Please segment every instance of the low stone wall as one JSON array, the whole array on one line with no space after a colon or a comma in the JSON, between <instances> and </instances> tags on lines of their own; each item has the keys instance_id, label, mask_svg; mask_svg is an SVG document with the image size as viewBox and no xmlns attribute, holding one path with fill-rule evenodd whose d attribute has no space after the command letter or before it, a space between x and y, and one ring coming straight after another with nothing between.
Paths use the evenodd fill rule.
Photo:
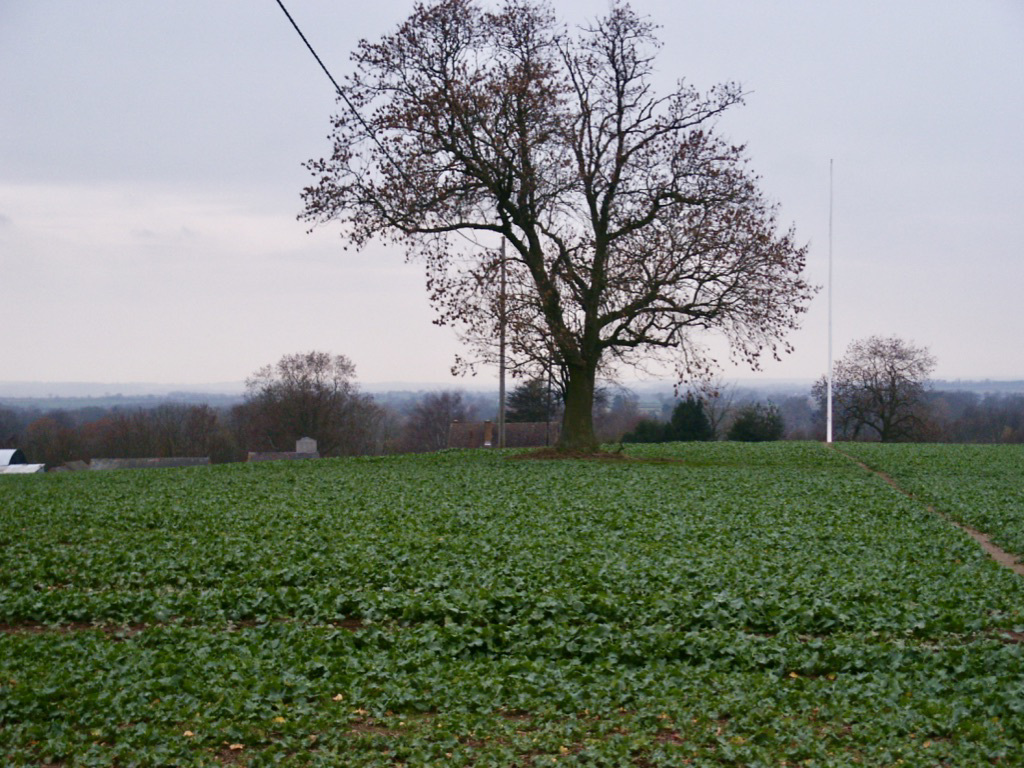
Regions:
<instances>
[{"instance_id":1,"label":"low stone wall","mask_svg":"<svg viewBox=\"0 0 1024 768\"><path fill-rule=\"evenodd\" d=\"M166 458L101 459L92 459L89 465L90 470L135 469L175 468L210 465L210 457L168 457Z\"/></svg>"},{"instance_id":2,"label":"low stone wall","mask_svg":"<svg viewBox=\"0 0 1024 768\"><path fill-rule=\"evenodd\" d=\"M321 457L318 452L311 453L289 452L248 452L247 462L307 459L317 459Z\"/></svg>"},{"instance_id":3,"label":"low stone wall","mask_svg":"<svg viewBox=\"0 0 1024 768\"><path fill-rule=\"evenodd\" d=\"M560 424L556 422L510 422L505 424L505 446L509 448L540 447L556 443L560 433ZM492 422L454 422L450 425L449 436L449 448L470 448L495 447L498 439L497 425Z\"/></svg>"}]
</instances>

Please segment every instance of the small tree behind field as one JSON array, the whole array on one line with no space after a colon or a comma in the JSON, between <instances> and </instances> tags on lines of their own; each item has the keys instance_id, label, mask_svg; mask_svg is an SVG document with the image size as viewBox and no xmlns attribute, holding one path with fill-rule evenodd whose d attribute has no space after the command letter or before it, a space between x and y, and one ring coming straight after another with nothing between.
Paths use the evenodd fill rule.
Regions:
<instances>
[{"instance_id":1,"label":"small tree behind field","mask_svg":"<svg viewBox=\"0 0 1024 768\"><path fill-rule=\"evenodd\" d=\"M780 412L777 406L770 404L753 403L745 406L740 409L727 434L727 439L734 441L749 442L758 442L779 440L783 437L785 426Z\"/></svg>"},{"instance_id":2,"label":"small tree behind field","mask_svg":"<svg viewBox=\"0 0 1024 768\"><path fill-rule=\"evenodd\" d=\"M24 453L30 463L43 463L51 467L79 457L81 451L80 438L69 415L63 411L54 411L46 415L36 419L27 426L23 438Z\"/></svg>"},{"instance_id":3,"label":"small tree behind field","mask_svg":"<svg viewBox=\"0 0 1024 768\"><path fill-rule=\"evenodd\" d=\"M937 363L927 348L915 345L896 337L871 336L851 343L843 357L836 364L833 377L833 419L838 435L852 439L870 437L885 442L915 439L927 435L926 381ZM827 382L823 376L814 386L813 393L823 413L827 405Z\"/></svg>"},{"instance_id":4,"label":"small tree behind field","mask_svg":"<svg viewBox=\"0 0 1024 768\"><path fill-rule=\"evenodd\" d=\"M714 439L715 432L704 406L703 400L696 397L690 391L685 399L679 402L674 409L668 427L667 435L669 440L678 441L709 441Z\"/></svg>"},{"instance_id":5,"label":"small tree behind field","mask_svg":"<svg viewBox=\"0 0 1024 768\"><path fill-rule=\"evenodd\" d=\"M292 451L296 440L304 436L317 439L319 452L325 456L354 455L372 452L382 411L371 398L359 392L355 382L355 367L346 356L314 351L283 356L278 363L261 368L246 381L246 403L236 409L234 414L242 432L242 441L248 450Z\"/></svg>"},{"instance_id":6,"label":"small tree behind field","mask_svg":"<svg viewBox=\"0 0 1024 768\"><path fill-rule=\"evenodd\" d=\"M556 419L560 417L560 393L549 387L548 382L541 378L532 378L517 385L508 395L506 401L506 422L542 422Z\"/></svg>"},{"instance_id":7,"label":"small tree behind field","mask_svg":"<svg viewBox=\"0 0 1024 768\"><path fill-rule=\"evenodd\" d=\"M714 429L704 409L703 400L690 392L687 397L676 404L667 423L646 419L640 420L632 431L623 436L622 442L645 443L680 441L709 441L715 439Z\"/></svg>"},{"instance_id":8,"label":"small tree behind field","mask_svg":"<svg viewBox=\"0 0 1024 768\"><path fill-rule=\"evenodd\" d=\"M649 419L642 419L636 425L633 430L622 436L622 443L658 443L666 441L667 429L667 424Z\"/></svg>"},{"instance_id":9,"label":"small tree behind field","mask_svg":"<svg viewBox=\"0 0 1024 768\"><path fill-rule=\"evenodd\" d=\"M402 449L414 452L437 451L447 447L451 422L471 420L474 411L464 401L462 393L453 391L426 394L413 406L403 431Z\"/></svg>"}]
</instances>

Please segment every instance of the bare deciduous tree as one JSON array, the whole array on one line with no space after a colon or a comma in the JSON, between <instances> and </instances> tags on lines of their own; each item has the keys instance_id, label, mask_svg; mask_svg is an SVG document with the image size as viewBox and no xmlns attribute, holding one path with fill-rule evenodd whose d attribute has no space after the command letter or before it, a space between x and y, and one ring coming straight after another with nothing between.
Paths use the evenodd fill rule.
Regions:
<instances>
[{"instance_id":1,"label":"bare deciduous tree","mask_svg":"<svg viewBox=\"0 0 1024 768\"><path fill-rule=\"evenodd\" d=\"M705 412L711 425L714 439L720 439L724 437L726 432L726 423L734 412L734 401L736 397L736 389L734 385L726 382L720 375L706 379L697 392L703 404Z\"/></svg>"},{"instance_id":2,"label":"bare deciduous tree","mask_svg":"<svg viewBox=\"0 0 1024 768\"><path fill-rule=\"evenodd\" d=\"M449 432L452 421L465 421L471 419L472 409L465 403L461 392L445 391L425 395L412 407L405 429L405 448L411 451L431 451L440 450L448 446Z\"/></svg>"},{"instance_id":3,"label":"bare deciduous tree","mask_svg":"<svg viewBox=\"0 0 1024 768\"><path fill-rule=\"evenodd\" d=\"M716 117L743 100L740 87L725 83L704 94L682 82L664 97L653 92L654 25L620 3L590 27L570 35L558 24L549 6L530 0L508 0L495 12L484 11L475 0L441 0L417 6L409 19L377 43L362 42L353 56L355 71L345 87L345 109L333 119L333 155L307 164L317 181L303 192L306 221L341 221L344 235L359 247L382 235L405 246L409 257L426 263L428 289L440 322L455 325L484 359L492 354L498 319L494 307L498 259L483 244L507 243L507 310L513 369L540 376L552 364L560 377L565 403L561 449L594 449L593 398L598 371L662 358L675 364L681 377L692 377L714 366L693 333L714 329L725 334L734 356L756 367L761 354L789 351L785 339L815 291L802 279L806 250L796 245L792 231L778 234L774 207L763 196L743 150L715 134Z\"/></svg>"},{"instance_id":4,"label":"bare deciduous tree","mask_svg":"<svg viewBox=\"0 0 1024 768\"><path fill-rule=\"evenodd\" d=\"M883 442L911 439L918 435L925 422L923 411L926 381L937 363L927 348L920 347L896 337L871 336L851 343L843 357L836 363L833 373L833 417L838 434L855 440L865 433ZM813 395L823 411L827 401L827 379L823 377L814 384Z\"/></svg>"},{"instance_id":5,"label":"bare deciduous tree","mask_svg":"<svg viewBox=\"0 0 1024 768\"><path fill-rule=\"evenodd\" d=\"M80 449L80 440L72 419L68 413L62 410L54 410L28 424L23 436L25 455L30 463L44 463L50 467L56 466L79 457Z\"/></svg>"},{"instance_id":6,"label":"bare deciduous tree","mask_svg":"<svg viewBox=\"0 0 1024 768\"><path fill-rule=\"evenodd\" d=\"M359 393L354 381L355 367L346 356L313 351L306 353L286 355L276 364L260 368L246 383L246 404L235 412L235 419L241 421L249 449L292 450L297 438L307 436L318 440L318 451L324 456L365 453L374 442L374 430L379 410L369 397Z\"/></svg>"}]
</instances>

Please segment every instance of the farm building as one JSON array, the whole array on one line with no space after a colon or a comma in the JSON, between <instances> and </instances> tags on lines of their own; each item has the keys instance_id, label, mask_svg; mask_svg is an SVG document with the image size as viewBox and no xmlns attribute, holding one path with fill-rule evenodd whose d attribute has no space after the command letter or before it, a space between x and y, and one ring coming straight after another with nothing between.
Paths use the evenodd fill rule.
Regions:
<instances>
[{"instance_id":1,"label":"farm building","mask_svg":"<svg viewBox=\"0 0 1024 768\"><path fill-rule=\"evenodd\" d=\"M45 471L45 464L28 464L23 452L18 449L0 449L0 474L31 474Z\"/></svg>"}]
</instances>

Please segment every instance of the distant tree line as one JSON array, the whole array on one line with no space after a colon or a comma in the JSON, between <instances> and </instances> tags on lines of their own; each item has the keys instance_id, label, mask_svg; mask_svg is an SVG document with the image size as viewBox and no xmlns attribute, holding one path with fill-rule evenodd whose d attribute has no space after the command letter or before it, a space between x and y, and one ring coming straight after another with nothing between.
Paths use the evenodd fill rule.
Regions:
<instances>
[{"instance_id":1,"label":"distant tree line","mask_svg":"<svg viewBox=\"0 0 1024 768\"><path fill-rule=\"evenodd\" d=\"M679 433L673 430L671 418L647 416L623 436L623 442L660 442L676 440L752 440L749 424L761 425L752 433L759 439L808 440L824 441L826 432L824 408L810 395L790 395L777 398L777 402L759 402L753 392L739 392L732 395L732 402L719 414L721 418L714 427L712 437L702 437L699 432ZM969 443L1024 443L1024 393L977 393L970 391L932 391L925 392L918 407L918 418L915 428L889 441ZM835 440L880 440L880 436L863 431L856 437L838 428L833 431Z\"/></svg>"},{"instance_id":2,"label":"distant tree line","mask_svg":"<svg viewBox=\"0 0 1024 768\"><path fill-rule=\"evenodd\" d=\"M283 357L277 364L259 369L248 381L243 402L215 407L203 404L166 402L152 407L87 407L75 409L49 409L0 406L0 448L22 448L30 462L53 466L89 459L209 456L214 463L244 461L249 451L291 451L299 437L314 437L322 456L369 455L434 451L447 447L450 425L455 421L496 420L498 410L492 394L450 391L369 395L357 389L354 365L344 356L313 352ZM825 393L821 381L808 393L774 398L775 402L760 402L758 394L719 384L675 398L662 398L661 409L643 408L635 394L624 388L600 387L595 394L594 425L602 442L657 442L687 440L822 440L825 436ZM847 381L835 389L836 439L905 440L939 442L1024 443L1024 393L937 391L902 383L892 393L863 393ZM562 398L557 386L533 379L519 382L507 395L507 421L560 421ZM881 344L862 343L853 351L875 350L930 362L925 350L883 339ZM871 401L888 408L888 422L870 411Z\"/></svg>"},{"instance_id":3,"label":"distant tree line","mask_svg":"<svg viewBox=\"0 0 1024 768\"><path fill-rule=\"evenodd\" d=\"M747 442L758 442L780 440L784 437L785 427L780 409L772 403L748 402L733 406L733 395L720 393L703 396L690 391L672 409L670 418L665 423L652 419L641 419L634 429L623 436L621 441L642 443L684 441L710 441L718 439Z\"/></svg>"},{"instance_id":4,"label":"distant tree line","mask_svg":"<svg viewBox=\"0 0 1024 768\"><path fill-rule=\"evenodd\" d=\"M48 410L0 406L0 447L21 448L30 461L56 466L75 460L185 456L209 456L214 463L244 461L249 450L294 450L294 439L285 440L282 426L267 429L266 414L254 413L251 402L229 407L166 403L151 408L91 408ZM496 419L494 396L489 394L447 391L372 397L364 394L347 410L345 428L333 441L318 442L322 455L369 455L431 451L446 448L450 422ZM759 403L753 393L738 392L712 423L708 412L722 403L705 404L703 409L713 429L710 438L698 418L688 432L678 432L680 419L672 412L686 397L669 408L668 418L641 414L636 396L619 393L596 413L595 426L604 441L660 442L665 440L750 439L749 424L754 423L757 439L824 440L824 414L809 395L780 397L776 403ZM1024 394L957 391L930 391L925 395L921 428L904 439L927 442L991 443L1024 443Z\"/></svg>"},{"instance_id":5,"label":"distant tree line","mask_svg":"<svg viewBox=\"0 0 1024 768\"><path fill-rule=\"evenodd\" d=\"M166 403L151 408L86 408L74 410L55 410L43 412L36 409L14 409L0 407L0 445L21 448L30 462L57 466L72 461L96 458L137 458L183 456L210 456L213 461L229 461L238 459L236 442L229 426L229 414L206 405Z\"/></svg>"}]
</instances>

